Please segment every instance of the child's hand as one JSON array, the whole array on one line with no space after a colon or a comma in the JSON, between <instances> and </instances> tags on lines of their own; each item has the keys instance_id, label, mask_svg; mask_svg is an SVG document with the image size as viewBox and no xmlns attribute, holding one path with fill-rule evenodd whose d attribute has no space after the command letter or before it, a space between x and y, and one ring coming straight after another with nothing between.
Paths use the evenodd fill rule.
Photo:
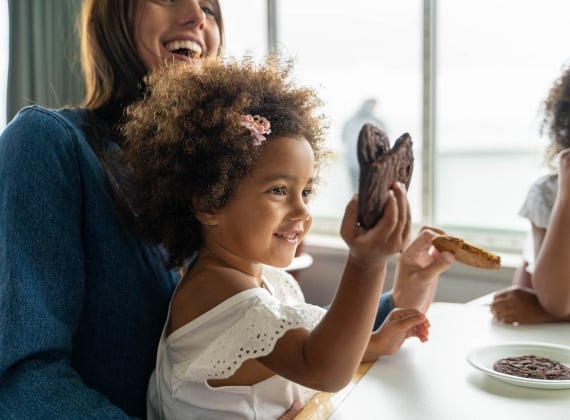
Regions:
<instances>
[{"instance_id":1,"label":"child's hand","mask_svg":"<svg viewBox=\"0 0 570 420\"><path fill-rule=\"evenodd\" d=\"M350 257L362 264L369 264L373 262L384 262L392 255L400 252L409 244L411 228L411 213L404 186L400 183L395 183L389 193L387 203L382 218L368 231L357 225L357 196L353 197L347 206L341 227L341 236L350 248Z\"/></svg>"},{"instance_id":2,"label":"child's hand","mask_svg":"<svg viewBox=\"0 0 570 420\"><path fill-rule=\"evenodd\" d=\"M422 227L419 234L401 254L396 268L394 284L392 290L392 299L395 307L416 308L425 313L429 308L433 300L436 291L439 275L449 268L454 259L454 255L449 252L440 253L432 245L432 239L439 235L445 234L445 232L436 228Z\"/></svg>"},{"instance_id":3,"label":"child's hand","mask_svg":"<svg viewBox=\"0 0 570 420\"><path fill-rule=\"evenodd\" d=\"M364 362L375 360L381 356L394 354L401 346L406 339L410 337L417 337L422 342L426 342L428 339L430 325L428 320L425 315L416 309L410 308L405 309L401 308L396 308L391 311L382 324L371 336L369 343L363 358Z\"/></svg>"},{"instance_id":4,"label":"child's hand","mask_svg":"<svg viewBox=\"0 0 570 420\"><path fill-rule=\"evenodd\" d=\"M278 420L292 420L301 412L304 407L301 401L297 400L295 400L289 409L278 418Z\"/></svg>"},{"instance_id":5,"label":"child's hand","mask_svg":"<svg viewBox=\"0 0 570 420\"><path fill-rule=\"evenodd\" d=\"M517 286L512 286L496 293L490 306L490 310L496 320L503 323L516 323L525 324L551 322L560 320L547 312L541 305L538 299L535 291L529 288Z\"/></svg>"}]
</instances>

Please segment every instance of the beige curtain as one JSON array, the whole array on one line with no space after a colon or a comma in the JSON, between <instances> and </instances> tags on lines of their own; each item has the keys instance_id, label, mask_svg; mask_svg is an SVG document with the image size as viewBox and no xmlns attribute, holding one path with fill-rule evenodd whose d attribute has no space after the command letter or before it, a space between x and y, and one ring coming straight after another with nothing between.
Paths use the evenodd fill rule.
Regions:
<instances>
[{"instance_id":1,"label":"beige curtain","mask_svg":"<svg viewBox=\"0 0 570 420\"><path fill-rule=\"evenodd\" d=\"M57 108L65 105L78 104L83 97L84 89L80 69L78 40L76 30L76 18L83 0L8 0L9 18L9 57L7 99L7 122L23 107L32 103Z\"/></svg>"}]
</instances>

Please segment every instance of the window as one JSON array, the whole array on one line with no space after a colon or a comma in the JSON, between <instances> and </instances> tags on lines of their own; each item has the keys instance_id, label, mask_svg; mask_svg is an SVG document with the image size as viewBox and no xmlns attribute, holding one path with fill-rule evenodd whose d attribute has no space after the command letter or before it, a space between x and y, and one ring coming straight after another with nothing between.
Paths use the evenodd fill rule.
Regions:
<instances>
[{"instance_id":1,"label":"window","mask_svg":"<svg viewBox=\"0 0 570 420\"><path fill-rule=\"evenodd\" d=\"M245 56L260 57L268 50L267 39L267 0L220 0L221 7L224 19L224 32L225 38L224 55L229 56Z\"/></svg>"},{"instance_id":2,"label":"window","mask_svg":"<svg viewBox=\"0 0 570 420\"><path fill-rule=\"evenodd\" d=\"M325 103L324 110L331 120L329 139L331 149L335 152L333 161L323 173L321 185L313 204L316 230L331 230L337 233L341 215L347 202L355 191L351 184L352 178L346 161L355 158L356 145L343 142L343 130L347 121L370 99L376 102L375 114L383 123L392 142L401 134L408 131L413 139L416 159L414 173L421 174L421 157L422 49L421 41L422 25L422 2L418 0L404 2L356 0L350 2L331 0L289 0L279 2L277 11L279 35L279 49L296 58L298 63L297 74L306 83L318 88ZM409 199L413 204L414 220L421 220L421 182L415 177L409 192ZM349 139L355 141L359 130L348 129Z\"/></svg>"},{"instance_id":3,"label":"window","mask_svg":"<svg viewBox=\"0 0 570 420\"><path fill-rule=\"evenodd\" d=\"M344 207L352 192L346 158L348 153L342 141L343 124L365 99L372 98L378 102L377 116L385 123L392 142L403 132L409 132L413 138L416 163L409 195L415 223L438 226L496 251L519 253L527 228L527 222L516 215L532 181L543 172L542 152L548 140L539 138L539 106L570 55L565 45L570 33L566 20L570 12L570 3L563 0L506 0L502 2L461 0L411 0L403 2L355 0L348 3L340 0L288 0L277 2L278 47L297 58L299 78L319 88L326 103L325 112L331 116L330 145L335 152L335 157L313 206L316 232L337 232ZM433 48L427 56L421 45L429 27L424 22L430 24L433 35ZM429 160L422 166L422 152L432 148ZM431 62L435 77L425 78ZM434 95L426 100L423 94L431 89Z\"/></svg>"},{"instance_id":4,"label":"window","mask_svg":"<svg viewBox=\"0 0 570 420\"><path fill-rule=\"evenodd\" d=\"M435 157L435 223L453 230L469 230L479 238L498 249L520 247L520 233L526 231L528 222L517 216L529 186L545 169L542 165L542 154L548 139L539 137L540 117L540 106L554 80L560 75L561 69L570 56L566 43L570 36L570 28L567 24L567 17L570 12L570 3L563 0L536 1L505 0L501 1L439 0L437 4L436 116Z\"/></svg>"}]
</instances>

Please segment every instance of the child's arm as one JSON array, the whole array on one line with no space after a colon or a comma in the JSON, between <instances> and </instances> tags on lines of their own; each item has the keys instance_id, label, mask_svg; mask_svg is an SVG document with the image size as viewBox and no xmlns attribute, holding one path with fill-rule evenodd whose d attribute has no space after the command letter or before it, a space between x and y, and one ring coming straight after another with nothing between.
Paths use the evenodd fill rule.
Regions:
<instances>
[{"instance_id":1,"label":"child's arm","mask_svg":"<svg viewBox=\"0 0 570 420\"><path fill-rule=\"evenodd\" d=\"M528 263L524 258L521 263L515 270L513 277L512 284L517 286L524 287L532 287L531 277L530 273L527 271Z\"/></svg>"},{"instance_id":2,"label":"child's arm","mask_svg":"<svg viewBox=\"0 0 570 420\"><path fill-rule=\"evenodd\" d=\"M521 262L513 274L512 285L521 287L532 288L532 281L530 271L534 271L534 264L536 260L538 252L544 238L544 235L546 231L544 228L539 228L533 221L529 219L530 221L531 232L527 236L523 245L522 256ZM528 205L529 198L525 204L525 212ZM536 196L531 199L536 200ZM546 204L543 198L542 202ZM530 267L532 260L532 268Z\"/></svg>"},{"instance_id":3,"label":"child's arm","mask_svg":"<svg viewBox=\"0 0 570 420\"><path fill-rule=\"evenodd\" d=\"M542 245L539 250L532 280L533 286L536 291L539 302L549 312L558 317L565 317L570 316L570 182L570 149L568 149L560 155L558 194L554 205L550 221Z\"/></svg>"},{"instance_id":4,"label":"child's arm","mask_svg":"<svg viewBox=\"0 0 570 420\"><path fill-rule=\"evenodd\" d=\"M551 322L566 322L570 321L570 316L562 317L555 316L547 312L541 305L537 297L536 292L532 289L516 285L502 290L494 294L490 309L497 321L505 323L516 323L525 324Z\"/></svg>"},{"instance_id":5,"label":"child's arm","mask_svg":"<svg viewBox=\"0 0 570 420\"><path fill-rule=\"evenodd\" d=\"M258 360L276 373L300 384L324 391L337 391L349 382L361 361L368 344L386 271L386 264L390 256L402 250L408 243L411 228L410 211L404 187L396 184L389 196L388 203L383 216L375 226L366 232L356 225L357 202L355 198L348 204L341 228L341 235L351 249L338 290L329 309L317 327L311 332L301 329L290 330L277 343L272 353Z\"/></svg>"}]
</instances>

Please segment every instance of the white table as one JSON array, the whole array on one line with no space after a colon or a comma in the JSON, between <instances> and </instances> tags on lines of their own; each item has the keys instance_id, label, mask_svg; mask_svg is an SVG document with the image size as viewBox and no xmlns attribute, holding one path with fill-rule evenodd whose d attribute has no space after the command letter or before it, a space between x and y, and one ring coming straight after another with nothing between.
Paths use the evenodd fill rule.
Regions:
<instances>
[{"instance_id":1,"label":"white table","mask_svg":"<svg viewBox=\"0 0 570 420\"><path fill-rule=\"evenodd\" d=\"M570 389L550 390L526 388L501 382L472 367L466 360L466 355L473 349L482 345L515 342L544 342L570 346L570 323L516 326L500 324L493 321L487 305L472 304L434 303L427 314L431 324L430 339L426 344L414 339L407 340L397 354L379 359L354 387L330 418L336 420L346 419L433 420L489 420L493 419L520 420L542 419L547 420L570 420Z\"/></svg>"}]
</instances>

